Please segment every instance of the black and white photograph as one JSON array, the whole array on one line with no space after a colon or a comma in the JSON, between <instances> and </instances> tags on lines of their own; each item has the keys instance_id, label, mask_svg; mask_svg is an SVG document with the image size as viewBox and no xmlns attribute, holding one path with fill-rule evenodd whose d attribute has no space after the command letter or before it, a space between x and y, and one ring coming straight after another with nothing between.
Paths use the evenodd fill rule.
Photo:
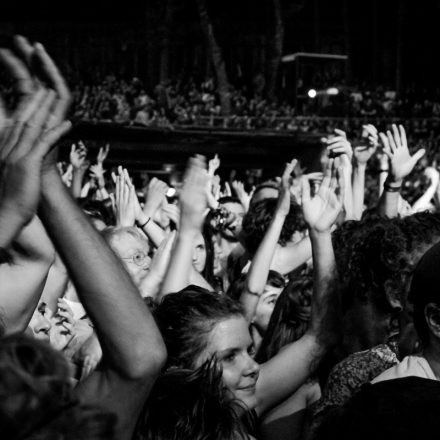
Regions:
<instances>
[{"instance_id":1,"label":"black and white photograph","mask_svg":"<svg viewBox=\"0 0 440 440\"><path fill-rule=\"evenodd\" d=\"M440 431L440 61L440 0L145 0L105 1L0 0L0 440L410 440L435 437Z\"/></svg>"}]
</instances>

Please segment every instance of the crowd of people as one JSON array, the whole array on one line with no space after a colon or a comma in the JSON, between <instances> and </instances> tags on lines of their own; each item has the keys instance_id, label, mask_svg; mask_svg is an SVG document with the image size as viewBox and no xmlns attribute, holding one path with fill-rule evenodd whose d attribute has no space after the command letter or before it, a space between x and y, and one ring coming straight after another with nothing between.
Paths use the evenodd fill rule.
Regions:
<instances>
[{"instance_id":1,"label":"crowd of people","mask_svg":"<svg viewBox=\"0 0 440 440\"><path fill-rule=\"evenodd\" d=\"M179 79L164 81L148 92L140 79L123 80L113 75L102 77L98 75L92 80L86 81L78 79L73 87L73 117L81 120L139 124L158 127L211 125L247 129L253 128L283 130L295 130L295 119L299 116L315 117L332 118L420 118L420 130L427 129L430 118L440 118L440 90L432 91L409 88L398 94L392 87L350 86L343 84L317 91L317 96L312 98L307 97L308 89L300 86L296 91L301 98L296 105L280 99L274 100L265 99L262 89L247 85L230 86L230 98L231 104L230 115L224 118L220 104L220 98L217 92L215 82L211 77L200 83L193 78Z\"/></svg>"},{"instance_id":2,"label":"crowd of people","mask_svg":"<svg viewBox=\"0 0 440 440\"><path fill-rule=\"evenodd\" d=\"M199 440L276 439L409 439L428 435L438 427L440 362L440 294L438 289L440 257L440 175L433 152L408 138L403 125L393 125L387 131L365 122L355 142L340 126L323 138L322 172L307 173L295 157L285 165L283 173L250 188L247 181L220 179L221 154L207 161L203 156L190 157L183 178L171 182L152 177L143 188L123 165L106 170L109 145L93 154L82 141L72 145L68 162L58 162L57 145L73 124L67 119L76 91L70 93L64 78L42 45L16 36L14 50L0 48L0 59L14 83L14 96L0 107L0 420L1 437L14 440L71 439Z\"/></svg>"}]
</instances>

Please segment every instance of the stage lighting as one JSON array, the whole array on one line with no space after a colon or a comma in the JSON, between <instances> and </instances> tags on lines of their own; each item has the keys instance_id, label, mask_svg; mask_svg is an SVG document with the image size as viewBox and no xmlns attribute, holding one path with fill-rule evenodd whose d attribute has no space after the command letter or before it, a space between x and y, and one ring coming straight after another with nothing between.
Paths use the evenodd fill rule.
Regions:
<instances>
[{"instance_id":1,"label":"stage lighting","mask_svg":"<svg viewBox=\"0 0 440 440\"><path fill-rule=\"evenodd\" d=\"M339 91L336 87L331 87L329 88L328 88L326 92L328 95L332 95L333 96L338 95Z\"/></svg>"},{"instance_id":2,"label":"stage lighting","mask_svg":"<svg viewBox=\"0 0 440 440\"><path fill-rule=\"evenodd\" d=\"M316 97L317 95L317 91L314 89L310 89L308 92L308 94L309 98L313 98L312 99Z\"/></svg>"},{"instance_id":3,"label":"stage lighting","mask_svg":"<svg viewBox=\"0 0 440 440\"><path fill-rule=\"evenodd\" d=\"M166 194L167 197L174 197L176 193L176 192L175 188L169 188Z\"/></svg>"}]
</instances>

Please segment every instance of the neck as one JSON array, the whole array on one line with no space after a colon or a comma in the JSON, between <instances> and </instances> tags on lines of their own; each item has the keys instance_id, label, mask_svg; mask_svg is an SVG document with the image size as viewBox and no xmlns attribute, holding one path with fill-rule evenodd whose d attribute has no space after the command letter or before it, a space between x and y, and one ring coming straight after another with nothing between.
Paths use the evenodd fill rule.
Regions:
<instances>
[{"instance_id":1,"label":"neck","mask_svg":"<svg viewBox=\"0 0 440 440\"><path fill-rule=\"evenodd\" d=\"M428 362L432 370L436 377L436 378L440 380L440 342L431 340L428 344L423 350L423 356Z\"/></svg>"}]
</instances>

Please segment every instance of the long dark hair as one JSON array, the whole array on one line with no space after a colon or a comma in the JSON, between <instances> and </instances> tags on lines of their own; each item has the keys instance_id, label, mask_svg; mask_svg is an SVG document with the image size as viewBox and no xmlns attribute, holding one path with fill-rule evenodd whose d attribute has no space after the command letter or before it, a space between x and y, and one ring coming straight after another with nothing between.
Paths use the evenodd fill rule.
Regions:
<instances>
[{"instance_id":1,"label":"long dark hair","mask_svg":"<svg viewBox=\"0 0 440 440\"><path fill-rule=\"evenodd\" d=\"M311 274L303 274L292 279L279 296L269 322L268 327L260 347L255 358L258 363L264 363L277 354L282 347L301 338L307 330L309 325L311 310L311 300L313 285L313 279Z\"/></svg>"},{"instance_id":2,"label":"long dark hair","mask_svg":"<svg viewBox=\"0 0 440 440\"><path fill-rule=\"evenodd\" d=\"M242 419L243 409L238 402L234 401L230 393L224 386L222 382L222 371L213 357L196 370L177 368L170 368L157 380L146 403L143 414L138 423L136 440L229 440L248 439L246 425Z\"/></svg>"}]
</instances>

